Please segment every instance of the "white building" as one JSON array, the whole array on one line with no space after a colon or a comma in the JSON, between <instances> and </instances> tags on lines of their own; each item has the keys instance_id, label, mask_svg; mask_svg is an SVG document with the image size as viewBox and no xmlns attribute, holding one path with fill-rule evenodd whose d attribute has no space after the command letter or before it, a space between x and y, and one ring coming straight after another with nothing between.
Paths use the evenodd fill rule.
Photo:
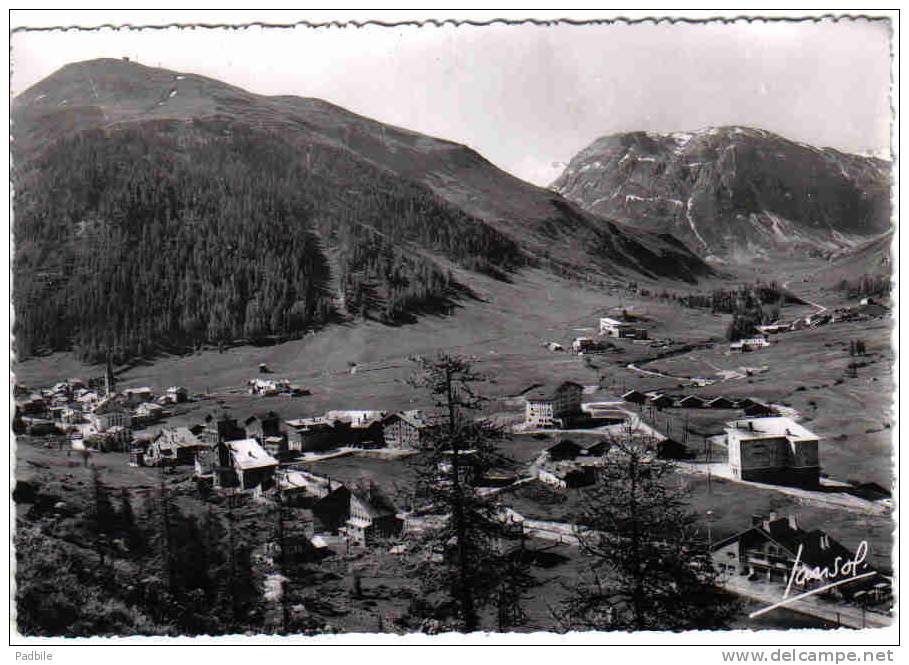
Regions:
<instances>
[{"instance_id":1,"label":"white building","mask_svg":"<svg viewBox=\"0 0 909 665\"><path fill-rule=\"evenodd\" d=\"M618 320L608 317L599 318L599 330L601 335L623 338L643 339L647 339L648 334L646 329L633 325L631 322Z\"/></svg>"},{"instance_id":2,"label":"white building","mask_svg":"<svg viewBox=\"0 0 909 665\"><path fill-rule=\"evenodd\" d=\"M528 429L562 427L567 424L571 417L581 414L581 400L583 389L582 385L569 381L565 381L558 384L547 384L535 387L525 393L525 425Z\"/></svg>"},{"instance_id":3,"label":"white building","mask_svg":"<svg viewBox=\"0 0 909 665\"><path fill-rule=\"evenodd\" d=\"M755 337L744 338L731 343L730 346L730 350L735 351L749 351L768 347L771 345L766 338L762 336L753 336Z\"/></svg>"},{"instance_id":4,"label":"white building","mask_svg":"<svg viewBox=\"0 0 909 665\"><path fill-rule=\"evenodd\" d=\"M820 437L788 417L762 417L728 422L725 429L730 470L734 477L744 480L781 484L790 484L817 487L820 469L818 444Z\"/></svg>"}]
</instances>

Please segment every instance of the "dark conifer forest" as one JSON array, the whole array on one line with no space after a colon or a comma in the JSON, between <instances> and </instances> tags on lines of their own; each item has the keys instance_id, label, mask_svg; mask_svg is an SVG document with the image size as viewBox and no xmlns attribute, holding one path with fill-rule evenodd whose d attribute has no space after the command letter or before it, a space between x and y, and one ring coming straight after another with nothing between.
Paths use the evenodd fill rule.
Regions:
<instances>
[{"instance_id":1,"label":"dark conifer forest","mask_svg":"<svg viewBox=\"0 0 909 665\"><path fill-rule=\"evenodd\" d=\"M515 243L488 226L445 203L425 188L394 178L335 147L316 142L289 144L275 131L226 120L210 119L189 121L157 121L81 132L56 141L31 160L16 164L14 291L16 350L22 356L70 348L83 360L97 361L110 352L116 360L148 355L164 349L187 349L202 344L294 337L337 316L374 318L390 324L408 321L421 312L447 310L467 292L452 278L446 262L501 278L527 261Z\"/></svg>"}]
</instances>

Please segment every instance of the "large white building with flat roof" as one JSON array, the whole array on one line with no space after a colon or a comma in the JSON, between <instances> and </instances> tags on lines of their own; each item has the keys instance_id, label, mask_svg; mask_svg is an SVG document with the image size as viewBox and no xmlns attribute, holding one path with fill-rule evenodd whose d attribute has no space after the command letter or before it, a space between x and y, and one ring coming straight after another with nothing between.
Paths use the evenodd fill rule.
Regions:
<instances>
[{"instance_id":1,"label":"large white building with flat roof","mask_svg":"<svg viewBox=\"0 0 909 665\"><path fill-rule=\"evenodd\" d=\"M727 422L725 427L729 466L733 476L740 479L761 482L812 487L817 487L820 472L819 455L819 437L809 430L788 417L760 417Z\"/></svg>"}]
</instances>

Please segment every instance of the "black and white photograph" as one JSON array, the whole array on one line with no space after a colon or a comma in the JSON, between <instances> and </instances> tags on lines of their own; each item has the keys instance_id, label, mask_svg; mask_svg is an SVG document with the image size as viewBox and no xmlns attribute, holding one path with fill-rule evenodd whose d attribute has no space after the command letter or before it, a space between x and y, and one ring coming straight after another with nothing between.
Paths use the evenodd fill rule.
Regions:
<instances>
[{"instance_id":1,"label":"black and white photograph","mask_svg":"<svg viewBox=\"0 0 909 665\"><path fill-rule=\"evenodd\" d=\"M10 641L26 644L248 640L373 644L586 643L875 644L898 640L897 475L897 95L897 12L680 12L545 12L427 12L424 20L361 11L356 21L330 12L207 12L49 12L12 10L10 21Z\"/></svg>"}]
</instances>

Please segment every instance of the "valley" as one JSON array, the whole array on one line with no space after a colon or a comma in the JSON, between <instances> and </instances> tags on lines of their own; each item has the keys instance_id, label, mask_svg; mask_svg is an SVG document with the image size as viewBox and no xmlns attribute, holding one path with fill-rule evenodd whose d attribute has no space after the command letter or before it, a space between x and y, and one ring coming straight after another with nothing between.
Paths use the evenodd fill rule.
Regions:
<instances>
[{"instance_id":1,"label":"valley","mask_svg":"<svg viewBox=\"0 0 909 665\"><path fill-rule=\"evenodd\" d=\"M891 441L892 352L890 319L841 323L776 335L768 349L731 355L724 335L730 316L668 302L617 283L611 287L586 285L529 269L505 284L488 276L459 274L477 295L447 316L427 316L410 325L391 326L374 321L330 326L293 341L267 346L212 347L186 356L161 356L116 369L120 388L148 386L157 394L171 385L184 385L195 398L175 409L171 417L136 434L146 438L162 427L195 426L207 414L225 410L241 420L250 414L273 411L283 420L315 416L331 409L371 409L389 411L427 408L426 398L408 384L416 356L447 352L472 357L475 368L492 379L483 390L492 400L486 411L503 422L517 422L519 395L529 386L554 378L584 385L584 403L621 402L621 394L633 390L758 399L788 408L822 437L820 451L823 474L837 480L888 486L893 467ZM894 525L887 512L845 510L819 496L810 500L766 486L742 484L703 471L726 453L714 440L737 412L694 409L665 409L643 414L659 431L684 438L695 459L679 466L678 481L689 490L691 507L715 541L735 535L749 523L752 513L793 513L807 526L822 527L851 548L864 539L870 543L872 563L888 570ZM371 481L395 496L411 483L413 459L366 459L353 455L294 465L348 485ZM665 356L663 350L628 340L616 340L615 348L599 355L580 356L570 352L573 338L595 334L597 318L625 312L646 322L650 338L688 351ZM77 459L21 441L16 450L17 478L49 488L68 484L65 478L88 474ZM571 524L582 489L555 492L538 483L505 492L500 499L528 519L556 519ZM101 375L104 367L81 364L71 354L26 359L13 367L18 384L46 386L71 376ZM125 453L94 453L91 463L106 484L131 491L155 491L157 471L127 468ZM849 304L840 292L804 280L821 266L801 262L786 273L777 273L800 298L831 309ZM558 432L537 437L517 434L500 446L505 454L525 465L561 439L584 440L582 435ZM245 383L256 376L261 363L274 375L305 387L311 394L299 397L249 395ZM532 628L551 629L545 608L562 593L546 582L532 593ZM861 338L868 347L867 365L847 377L848 343ZM576 564L577 549L560 544L552 571L558 579ZM709 378L712 382L705 386L629 370L629 362L675 376ZM784 306L783 318L788 320L817 311L812 305ZM396 564L372 562L378 553L367 554L362 565L371 570L393 570ZM340 620L346 631L356 629L359 614L351 607ZM735 280L746 284L763 272L745 270ZM402 606L379 601L392 616ZM382 583L396 589L395 575L384 575ZM567 351L549 351L547 342L559 342ZM648 293L657 293L662 285L648 284ZM776 621L792 621L790 614L779 614ZM547 548L545 538L534 548Z\"/></svg>"},{"instance_id":2,"label":"valley","mask_svg":"<svg viewBox=\"0 0 909 665\"><path fill-rule=\"evenodd\" d=\"M877 624L889 623L893 589L894 361L889 164L801 143L759 129L734 126L671 134L636 132L604 136L576 155L549 189L522 182L466 146L378 122L317 98L258 95L204 76L139 65L125 57L68 64L13 100L13 306L13 451L20 591L26 626L38 634L323 633L565 629L566 609L598 556L617 585L637 576L633 597L672 595L647 626L638 610L634 629L856 625L871 611ZM815 602L752 617L756 602L776 597L791 565L835 566L849 552L863 552L866 575ZM597 614L594 627L623 628Z\"/></svg>"}]
</instances>

